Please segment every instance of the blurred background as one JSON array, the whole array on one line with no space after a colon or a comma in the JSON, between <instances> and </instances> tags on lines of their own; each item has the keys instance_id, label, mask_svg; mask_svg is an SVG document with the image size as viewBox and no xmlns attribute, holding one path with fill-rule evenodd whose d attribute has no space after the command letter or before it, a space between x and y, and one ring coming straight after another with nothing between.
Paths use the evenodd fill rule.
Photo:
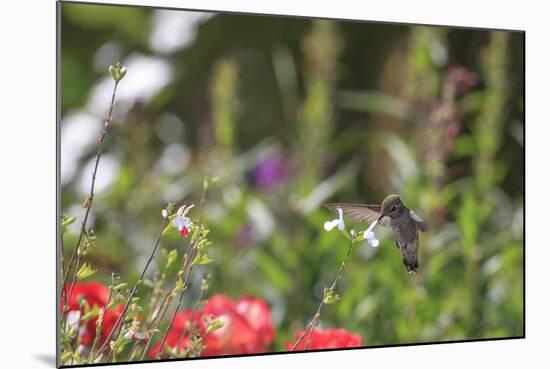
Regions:
<instances>
[{"instance_id":1,"label":"blurred background","mask_svg":"<svg viewBox=\"0 0 550 369\"><path fill-rule=\"evenodd\" d=\"M98 136L107 113L113 85L107 67L120 60L128 71L117 92L117 102L96 182L96 196L89 223L96 233L96 248L87 258L99 272L93 278L108 284L113 270L130 282L137 280L160 226L160 210L169 202L199 201L204 176L218 176L220 180L208 193L204 215L213 244L208 253L216 262L196 269L186 307L194 305L203 273L213 273L209 294L224 293L233 298L250 294L268 301L278 333L271 349L278 352L311 317L345 255L348 242L336 231L325 233L323 223L336 217L321 205L327 202L379 203L387 194L396 193L432 227L420 236L420 273L408 275L390 233L381 227L376 230L382 244L377 248L362 244L355 248L337 290L342 299L322 312L320 328L341 327L361 335L366 346L374 345L517 336L523 335L524 67L524 34L515 32L211 13L65 3L61 5L61 198L63 214L81 218L89 187ZM65 257L69 257L79 233L79 220L65 233ZM171 234L162 241L165 248L183 250L184 242Z\"/></svg>"}]
</instances>

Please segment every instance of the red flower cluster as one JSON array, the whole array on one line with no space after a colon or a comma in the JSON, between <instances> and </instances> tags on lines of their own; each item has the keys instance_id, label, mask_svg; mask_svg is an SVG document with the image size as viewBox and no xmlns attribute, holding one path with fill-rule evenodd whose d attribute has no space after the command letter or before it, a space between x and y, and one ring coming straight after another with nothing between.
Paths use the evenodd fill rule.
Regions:
<instances>
[{"instance_id":1,"label":"red flower cluster","mask_svg":"<svg viewBox=\"0 0 550 369\"><path fill-rule=\"evenodd\" d=\"M246 296L234 301L222 294L218 294L211 297L202 310L191 311L187 310L178 313L168 334L165 344L172 348L185 349L189 347L189 333L185 329L187 322L200 330L200 334L204 339L203 343L206 347L200 356L213 356L235 354L245 354L265 352L268 346L273 340L275 335L269 307L263 300L250 296ZM221 319L224 323L222 327L209 333L204 337L207 319ZM154 359L160 349L160 341L147 354Z\"/></svg>"},{"instance_id":2,"label":"red flower cluster","mask_svg":"<svg viewBox=\"0 0 550 369\"><path fill-rule=\"evenodd\" d=\"M75 283L68 305L67 318L65 320L70 321L69 316L79 313L79 318L85 314L84 309L80 307L79 300L83 298L88 304L91 310L95 307L104 308L107 303L109 292L108 288L97 282L91 282L87 283ZM118 318L122 312L123 307L121 306L115 309L109 309L105 311L101 332L100 343L104 341L111 331ZM81 338L81 344L88 345L92 343L95 337L97 316L87 322L84 326L82 321L78 321L79 327L79 334ZM65 300L70 291L70 285L67 285L64 293L62 297L61 310L63 312L65 308Z\"/></svg>"},{"instance_id":3,"label":"red flower cluster","mask_svg":"<svg viewBox=\"0 0 550 369\"><path fill-rule=\"evenodd\" d=\"M338 348L359 347L363 345L362 339L359 335L340 328L325 329L327 330L314 329L307 350ZM287 350L291 350L298 338L302 335L303 331L301 331L296 334L296 340L286 343ZM308 340L308 334L307 334L296 348L296 350L305 350L305 346Z\"/></svg>"}]
</instances>

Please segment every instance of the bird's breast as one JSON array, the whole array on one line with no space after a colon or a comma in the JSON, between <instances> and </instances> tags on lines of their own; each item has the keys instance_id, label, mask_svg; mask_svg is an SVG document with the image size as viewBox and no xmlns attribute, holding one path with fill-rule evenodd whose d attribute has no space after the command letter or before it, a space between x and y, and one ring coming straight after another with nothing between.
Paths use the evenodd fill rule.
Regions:
<instances>
[{"instance_id":1,"label":"bird's breast","mask_svg":"<svg viewBox=\"0 0 550 369\"><path fill-rule=\"evenodd\" d=\"M409 224L404 220L396 219L392 219L391 227L398 243L410 243L414 242L417 238L417 232L416 228L413 223Z\"/></svg>"}]
</instances>

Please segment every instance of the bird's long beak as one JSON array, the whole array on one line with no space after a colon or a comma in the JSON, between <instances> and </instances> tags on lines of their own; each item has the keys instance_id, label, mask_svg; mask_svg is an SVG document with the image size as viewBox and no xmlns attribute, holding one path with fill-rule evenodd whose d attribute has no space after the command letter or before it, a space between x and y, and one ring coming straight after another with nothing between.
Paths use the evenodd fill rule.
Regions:
<instances>
[{"instance_id":1,"label":"bird's long beak","mask_svg":"<svg viewBox=\"0 0 550 369\"><path fill-rule=\"evenodd\" d=\"M378 216L376 220L377 222L381 220L385 215L385 214L381 212L379 216Z\"/></svg>"}]
</instances>

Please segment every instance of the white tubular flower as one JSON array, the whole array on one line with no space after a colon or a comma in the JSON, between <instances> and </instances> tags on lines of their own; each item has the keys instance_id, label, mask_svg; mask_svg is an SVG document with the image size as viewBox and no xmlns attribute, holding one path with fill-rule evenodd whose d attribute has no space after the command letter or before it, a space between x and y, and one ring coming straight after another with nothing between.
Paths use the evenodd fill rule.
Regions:
<instances>
[{"instance_id":1,"label":"white tubular flower","mask_svg":"<svg viewBox=\"0 0 550 369\"><path fill-rule=\"evenodd\" d=\"M178 229L179 234L181 237L185 237L189 232L192 226L192 222L191 222L190 218L183 216L177 215L174 219L172 223L173 226Z\"/></svg>"},{"instance_id":2,"label":"white tubular flower","mask_svg":"<svg viewBox=\"0 0 550 369\"><path fill-rule=\"evenodd\" d=\"M192 209L194 206L194 204L192 204L188 206L186 205L184 205L178 209L177 214L177 216L186 216L190 209Z\"/></svg>"},{"instance_id":3,"label":"white tubular flower","mask_svg":"<svg viewBox=\"0 0 550 369\"><path fill-rule=\"evenodd\" d=\"M365 230L363 236L372 247L378 247L379 245L379 241L376 237L373 231L376 226L378 222L379 221L376 221L371 224L367 230Z\"/></svg>"},{"instance_id":4,"label":"white tubular flower","mask_svg":"<svg viewBox=\"0 0 550 369\"><path fill-rule=\"evenodd\" d=\"M134 330L131 329L125 333L124 336L125 339L135 341L147 340L149 339L149 335L147 333L143 332L137 332Z\"/></svg>"},{"instance_id":5,"label":"white tubular flower","mask_svg":"<svg viewBox=\"0 0 550 369\"><path fill-rule=\"evenodd\" d=\"M185 205L178 209L176 216L173 220L172 223L173 226L178 229L179 235L184 238L189 232L192 227L191 219L186 216L188 212L194 205L187 206Z\"/></svg>"},{"instance_id":6,"label":"white tubular flower","mask_svg":"<svg viewBox=\"0 0 550 369\"><path fill-rule=\"evenodd\" d=\"M328 221L324 223L324 227L325 231L330 231L335 227L337 226L339 230L344 230L345 228L345 224L343 218L343 212L341 208L337 208L338 213L339 215L338 219L335 219L331 221Z\"/></svg>"}]
</instances>

